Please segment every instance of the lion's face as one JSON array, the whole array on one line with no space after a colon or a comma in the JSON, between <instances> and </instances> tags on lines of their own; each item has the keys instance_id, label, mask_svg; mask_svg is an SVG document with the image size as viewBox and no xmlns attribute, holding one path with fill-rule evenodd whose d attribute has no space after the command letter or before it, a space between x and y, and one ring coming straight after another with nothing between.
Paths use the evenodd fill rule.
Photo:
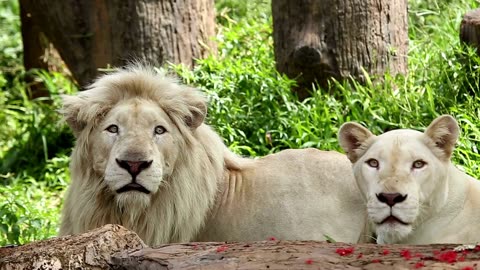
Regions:
<instances>
[{"instance_id":1,"label":"lion's face","mask_svg":"<svg viewBox=\"0 0 480 270\"><path fill-rule=\"evenodd\" d=\"M458 134L458 128L455 122L449 122L454 118L448 117L428 128L425 133L411 130L396 130L388 132L379 136L375 136L361 126L351 123L345 124L340 131L340 142L353 163L353 169L357 184L367 204L368 217L375 227L379 243L394 243L400 241L409 235L415 227L428 214L428 208L434 204L441 203L446 194L446 178L451 150Z\"/></svg>"},{"instance_id":2,"label":"lion's face","mask_svg":"<svg viewBox=\"0 0 480 270\"><path fill-rule=\"evenodd\" d=\"M169 180L179 159L185 160L185 147L192 144L194 131L202 125L207 111L205 99L199 91L177 83L163 74L134 66L102 77L89 87L88 91L83 91L73 96L63 96L64 104L62 112L66 121L72 129L76 138L75 156L73 166L75 177L89 182L83 185L95 188L97 192L109 193L97 195L108 199L113 194L117 204L124 209L135 209L148 207L153 198L159 198L158 191L163 186L168 193Z\"/></svg>"},{"instance_id":3,"label":"lion's face","mask_svg":"<svg viewBox=\"0 0 480 270\"><path fill-rule=\"evenodd\" d=\"M178 155L176 144L178 135L178 131L165 112L156 104L148 100L136 99L131 99L119 103L109 111L93 132L92 148L94 169L97 173L104 176L104 180L110 189L116 196L117 201L125 203L129 200L140 200L147 204L151 195L156 193L160 186L165 175L170 175Z\"/></svg>"}]
</instances>

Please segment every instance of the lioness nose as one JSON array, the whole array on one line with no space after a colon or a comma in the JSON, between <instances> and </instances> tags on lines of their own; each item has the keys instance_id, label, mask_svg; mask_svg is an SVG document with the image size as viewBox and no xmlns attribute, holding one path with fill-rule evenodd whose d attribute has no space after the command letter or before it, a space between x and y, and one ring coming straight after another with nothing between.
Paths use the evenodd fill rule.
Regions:
<instances>
[{"instance_id":1,"label":"lioness nose","mask_svg":"<svg viewBox=\"0 0 480 270\"><path fill-rule=\"evenodd\" d=\"M134 161L122 160L116 159L117 164L122 168L126 169L133 177L137 176L141 171L147 168L151 165L153 161L152 160L148 161Z\"/></svg>"},{"instance_id":2,"label":"lioness nose","mask_svg":"<svg viewBox=\"0 0 480 270\"><path fill-rule=\"evenodd\" d=\"M378 200L381 202L385 203L391 207L393 207L395 204L403 202L407 197L407 193L406 195L402 195L399 193L379 193L381 194L376 194Z\"/></svg>"}]
</instances>

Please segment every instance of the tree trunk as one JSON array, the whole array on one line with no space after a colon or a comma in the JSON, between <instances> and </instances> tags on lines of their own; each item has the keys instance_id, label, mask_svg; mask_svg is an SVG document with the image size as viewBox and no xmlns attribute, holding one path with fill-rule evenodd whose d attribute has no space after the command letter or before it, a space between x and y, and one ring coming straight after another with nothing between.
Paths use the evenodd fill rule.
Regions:
<instances>
[{"instance_id":1,"label":"tree trunk","mask_svg":"<svg viewBox=\"0 0 480 270\"><path fill-rule=\"evenodd\" d=\"M142 240L133 232L129 231L118 225L106 225L106 226L93 230L84 234L50 239L32 243L18 247L0 248L0 270L27 269L110 269L111 255L117 252L140 249L146 247Z\"/></svg>"},{"instance_id":2,"label":"tree trunk","mask_svg":"<svg viewBox=\"0 0 480 270\"><path fill-rule=\"evenodd\" d=\"M161 1L145 0L113 0L101 1L87 0L83 1L71 0L58 1L42 0L26 0L29 9L37 22L41 22L40 27L57 49L77 81L83 86L89 83L97 76L99 68L106 68L110 66L121 66L134 59L162 66L165 62L182 63L192 67L195 59L204 57L216 48L212 40L214 33L214 11L213 0L165 0Z\"/></svg>"},{"instance_id":3,"label":"tree trunk","mask_svg":"<svg viewBox=\"0 0 480 270\"><path fill-rule=\"evenodd\" d=\"M408 45L407 20L407 0L303 0L299 1L279 0L272 0L273 25L275 54L278 71L292 78L298 78L299 85L310 88L312 82L317 81L321 86L325 87L329 78L340 80L346 79L350 76L359 81L365 80L362 68L370 75L381 76L388 71L393 75L400 73L405 74L407 70L407 49Z\"/></svg>"},{"instance_id":4,"label":"tree trunk","mask_svg":"<svg viewBox=\"0 0 480 270\"><path fill-rule=\"evenodd\" d=\"M474 47L477 48L477 53L480 53L480 9L475 9L466 13L463 18L461 23L460 30L460 40L465 43Z\"/></svg>"},{"instance_id":5,"label":"tree trunk","mask_svg":"<svg viewBox=\"0 0 480 270\"><path fill-rule=\"evenodd\" d=\"M23 57L24 67L27 72L32 69L35 68L48 70L48 64L45 60L46 51L48 50L49 45L44 35L41 31L38 25L34 24L31 12L27 10L25 4L27 0L19 0L20 10L21 30L23 45ZM40 82L35 81L34 77L27 73L25 80L29 86L31 98L44 97L49 95L49 94L44 85Z\"/></svg>"}]
</instances>

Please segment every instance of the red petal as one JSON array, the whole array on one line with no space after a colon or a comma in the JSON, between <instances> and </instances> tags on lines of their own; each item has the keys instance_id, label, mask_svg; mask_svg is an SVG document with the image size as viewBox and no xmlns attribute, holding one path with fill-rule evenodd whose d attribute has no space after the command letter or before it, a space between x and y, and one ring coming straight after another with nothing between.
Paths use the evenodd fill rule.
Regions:
<instances>
[{"instance_id":1,"label":"red petal","mask_svg":"<svg viewBox=\"0 0 480 270\"><path fill-rule=\"evenodd\" d=\"M424 262L420 261L421 262L417 262L414 267L417 268L415 269L421 268L425 266Z\"/></svg>"}]
</instances>

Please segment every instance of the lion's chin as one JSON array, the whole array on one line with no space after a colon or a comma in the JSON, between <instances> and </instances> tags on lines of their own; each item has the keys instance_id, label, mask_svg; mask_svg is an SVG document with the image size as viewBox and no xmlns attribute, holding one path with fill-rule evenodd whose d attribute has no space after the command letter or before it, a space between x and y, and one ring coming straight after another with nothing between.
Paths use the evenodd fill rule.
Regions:
<instances>
[{"instance_id":1,"label":"lion's chin","mask_svg":"<svg viewBox=\"0 0 480 270\"><path fill-rule=\"evenodd\" d=\"M150 195L142 192L134 191L130 191L116 194L115 199L117 206L124 212L141 212L148 207L150 203L151 197Z\"/></svg>"},{"instance_id":2,"label":"lion's chin","mask_svg":"<svg viewBox=\"0 0 480 270\"><path fill-rule=\"evenodd\" d=\"M376 225L377 243L380 244L390 244L397 243L401 241L407 237L412 231L412 226L409 224L397 222L384 222L386 223Z\"/></svg>"}]
</instances>

